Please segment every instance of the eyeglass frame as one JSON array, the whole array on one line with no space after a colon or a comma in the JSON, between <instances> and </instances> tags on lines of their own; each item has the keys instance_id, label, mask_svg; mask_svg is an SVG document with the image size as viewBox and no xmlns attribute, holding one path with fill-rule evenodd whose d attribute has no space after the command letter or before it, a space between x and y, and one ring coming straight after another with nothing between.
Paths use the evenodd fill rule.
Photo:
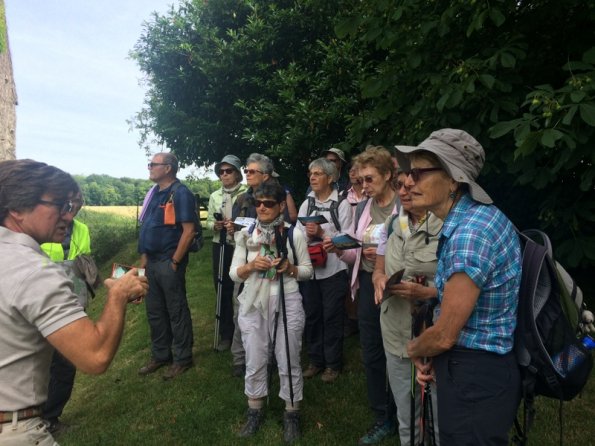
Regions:
<instances>
[{"instance_id":1,"label":"eyeglass frame","mask_svg":"<svg viewBox=\"0 0 595 446\"><path fill-rule=\"evenodd\" d=\"M171 165L171 163L163 163L149 162L147 165L148 169L151 169L155 167L156 166L160 166Z\"/></svg>"},{"instance_id":2,"label":"eyeglass frame","mask_svg":"<svg viewBox=\"0 0 595 446\"><path fill-rule=\"evenodd\" d=\"M42 204L48 206L54 206L58 208L60 212L60 215L65 215L69 213L73 213L75 206L72 199L70 199L63 202L59 202L39 199L37 204Z\"/></svg>"},{"instance_id":3,"label":"eyeglass frame","mask_svg":"<svg viewBox=\"0 0 595 446\"><path fill-rule=\"evenodd\" d=\"M244 174L249 175L254 175L255 173L259 173L264 175L264 172L257 169L247 169L247 168L243 170Z\"/></svg>"},{"instance_id":4,"label":"eyeglass frame","mask_svg":"<svg viewBox=\"0 0 595 446\"><path fill-rule=\"evenodd\" d=\"M280 204L280 203L274 200L262 200L256 199L254 200L255 208L257 209L262 205L264 205L266 209L271 209Z\"/></svg>"},{"instance_id":5,"label":"eyeglass frame","mask_svg":"<svg viewBox=\"0 0 595 446\"><path fill-rule=\"evenodd\" d=\"M421 178L421 176L425 173L435 171L441 171L445 169L441 167L429 167L427 168L413 168L408 171L403 172L407 175L407 177L411 176L411 178L414 182L418 182Z\"/></svg>"},{"instance_id":6,"label":"eyeglass frame","mask_svg":"<svg viewBox=\"0 0 595 446\"><path fill-rule=\"evenodd\" d=\"M220 168L218 172L218 175L221 176L224 174L232 175L235 171L235 169L233 168Z\"/></svg>"}]
</instances>

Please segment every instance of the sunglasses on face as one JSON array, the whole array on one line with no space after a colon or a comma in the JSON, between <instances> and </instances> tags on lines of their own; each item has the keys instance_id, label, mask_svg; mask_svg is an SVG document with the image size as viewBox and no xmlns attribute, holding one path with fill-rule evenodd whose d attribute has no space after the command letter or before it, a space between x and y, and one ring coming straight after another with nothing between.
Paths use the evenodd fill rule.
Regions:
<instances>
[{"instance_id":1,"label":"sunglasses on face","mask_svg":"<svg viewBox=\"0 0 595 446\"><path fill-rule=\"evenodd\" d=\"M161 163L151 162L147 164L148 169L152 169L154 167L158 166L162 166L169 165L169 163Z\"/></svg>"},{"instance_id":2,"label":"sunglasses on face","mask_svg":"<svg viewBox=\"0 0 595 446\"><path fill-rule=\"evenodd\" d=\"M264 207L269 209L274 207L278 204L276 201L272 200L260 200L256 199L255 202L255 207L258 208L262 205L266 206Z\"/></svg>"},{"instance_id":3,"label":"sunglasses on face","mask_svg":"<svg viewBox=\"0 0 595 446\"><path fill-rule=\"evenodd\" d=\"M59 202L44 200L38 200L38 203L41 204L49 206L53 206L59 209L60 211L60 215L64 215L69 213L73 213L74 209L75 209L75 205L72 200L68 200L64 202Z\"/></svg>"},{"instance_id":4,"label":"sunglasses on face","mask_svg":"<svg viewBox=\"0 0 595 446\"><path fill-rule=\"evenodd\" d=\"M396 188L398 192L401 188L405 187L405 183L401 181L398 181L396 184Z\"/></svg>"},{"instance_id":5,"label":"sunglasses on face","mask_svg":"<svg viewBox=\"0 0 595 446\"><path fill-rule=\"evenodd\" d=\"M223 168L219 170L219 176L222 176L223 174L227 174L231 175L234 171L234 169L232 168Z\"/></svg>"},{"instance_id":6,"label":"sunglasses on face","mask_svg":"<svg viewBox=\"0 0 595 446\"><path fill-rule=\"evenodd\" d=\"M259 170L253 169L244 169L244 174L251 175L255 175L253 174L258 173L263 174L263 172Z\"/></svg>"},{"instance_id":7,"label":"sunglasses on face","mask_svg":"<svg viewBox=\"0 0 595 446\"><path fill-rule=\"evenodd\" d=\"M375 177L370 175L366 176L360 177L360 181L363 183L371 183L373 182Z\"/></svg>"},{"instance_id":8,"label":"sunglasses on face","mask_svg":"<svg viewBox=\"0 0 595 446\"><path fill-rule=\"evenodd\" d=\"M423 174L426 173L434 171L440 171L444 169L440 167L430 167L428 168L412 168L409 172L405 172L407 176L411 176L411 177L414 182L418 182Z\"/></svg>"}]
</instances>

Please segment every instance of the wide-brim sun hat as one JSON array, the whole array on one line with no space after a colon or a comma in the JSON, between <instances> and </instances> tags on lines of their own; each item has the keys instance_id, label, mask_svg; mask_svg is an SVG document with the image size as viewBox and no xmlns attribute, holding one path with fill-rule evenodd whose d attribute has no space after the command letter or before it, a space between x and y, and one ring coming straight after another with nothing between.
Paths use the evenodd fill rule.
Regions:
<instances>
[{"instance_id":1,"label":"wide-brim sun hat","mask_svg":"<svg viewBox=\"0 0 595 446\"><path fill-rule=\"evenodd\" d=\"M338 156L340 160L344 163L348 162L347 161L344 153L341 149L335 148L330 148L330 149L323 151L322 154L324 156L328 153L333 153Z\"/></svg>"},{"instance_id":2,"label":"wide-brim sun hat","mask_svg":"<svg viewBox=\"0 0 595 446\"><path fill-rule=\"evenodd\" d=\"M468 184L471 197L478 202L489 204L493 202L487 193L476 181L485 161L485 151L479 142L464 130L445 128L434 132L417 146L395 146L397 159L400 167L406 172L411 170L409 158L405 155L420 151L426 151L434 154L438 159L441 165L452 179L458 182Z\"/></svg>"},{"instance_id":3,"label":"wide-brim sun hat","mask_svg":"<svg viewBox=\"0 0 595 446\"><path fill-rule=\"evenodd\" d=\"M219 176L219 170L222 164L228 164L234 167L238 172L242 178L243 180L243 178L241 174L241 162L239 158L237 156L233 155L225 155L221 161L215 164L214 170L216 175Z\"/></svg>"}]
</instances>

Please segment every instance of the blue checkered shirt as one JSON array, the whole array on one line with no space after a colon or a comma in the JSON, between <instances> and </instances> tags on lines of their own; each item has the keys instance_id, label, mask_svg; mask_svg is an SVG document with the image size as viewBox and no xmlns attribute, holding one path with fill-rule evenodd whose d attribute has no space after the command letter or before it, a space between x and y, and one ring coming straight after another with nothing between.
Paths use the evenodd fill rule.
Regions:
<instances>
[{"instance_id":1,"label":"blue checkered shirt","mask_svg":"<svg viewBox=\"0 0 595 446\"><path fill-rule=\"evenodd\" d=\"M438 247L438 264L435 279L439 299L442 301L445 284L453 274L463 272L473 281L480 290L480 294L473 310L458 338L456 345L472 349L483 350L503 354L512 350L516 321L522 261L520 243L514 227L504 214L493 205L484 205L473 200L470 195L465 194L449 213L442 229Z\"/></svg>"}]
</instances>

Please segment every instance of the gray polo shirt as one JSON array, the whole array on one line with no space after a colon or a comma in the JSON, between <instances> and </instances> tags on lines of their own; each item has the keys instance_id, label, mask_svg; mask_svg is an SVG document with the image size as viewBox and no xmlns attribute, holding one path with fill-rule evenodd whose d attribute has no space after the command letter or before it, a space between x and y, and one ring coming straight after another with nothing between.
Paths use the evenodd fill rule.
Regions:
<instances>
[{"instance_id":1,"label":"gray polo shirt","mask_svg":"<svg viewBox=\"0 0 595 446\"><path fill-rule=\"evenodd\" d=\"M86 316L73 291L73 285L62 269L51 261L41 250L38 243L26 234L15 232L0 226L0 411L12 411L42 404L47 398L50 365L53 349L45 338L54 332L72 322Z\"/></svg>"}]
</instances>

